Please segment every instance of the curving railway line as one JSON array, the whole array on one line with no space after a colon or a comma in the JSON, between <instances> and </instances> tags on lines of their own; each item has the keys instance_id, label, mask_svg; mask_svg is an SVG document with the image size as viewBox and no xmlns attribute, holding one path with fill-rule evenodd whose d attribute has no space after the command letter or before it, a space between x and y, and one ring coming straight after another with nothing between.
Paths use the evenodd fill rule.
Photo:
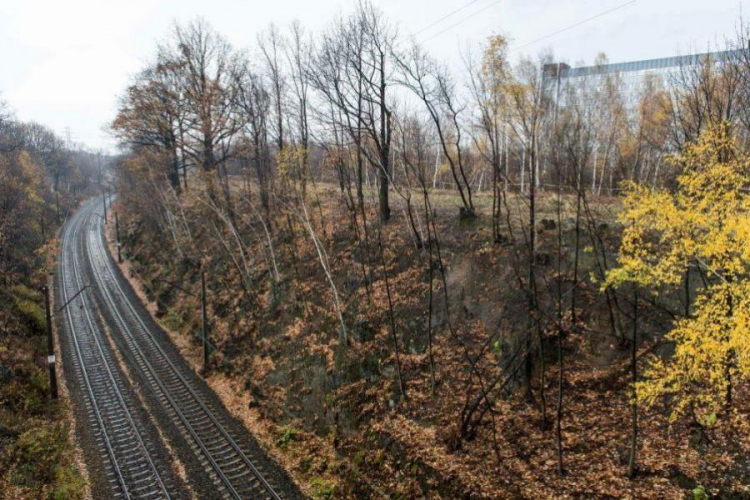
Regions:
<instances>
[{"instance_id":1,"label":"curving railway line","mask_svg":"<svg viewBox=\"0 0 750 500\"><path fill-rule=\"evenodd\" d=\"M171 498L170 490L174 490L174 481L165 478L171 475L164 463L158 466L152 455L155 444L146 436L152 433L144 429L145 424L130 412L138 404L135 397L128 389L123 375L117 366L99 327L96 323L96 315L86 294L79 294L65 310L65 322L68 327L68 343L76 373L85 393L85 404L101 456L106 459L106 473L115 498ZM85 285L82 277L80 248L81 228L84 218L80 212L70 221L63 234L63 250L60 261L60 295L64 303L68 303Z\"/></svg>"},{"instance_id":2,"label":"curving railway line","mask_svg":"<svg viewBox=\"0 0 750 500\"><path fill-rule=\"evenodd\" d=\"M100 203L93 200L83 205L64 230L58 282L61 303L66 303L87 284L89 288L75 298L65 310L64 332L67 348L63 353L74 368L76 384L82 394L98 454L105 466L107 486L116 498L174 498L183 496L184 486L162 457L166 454L176 454L187 466L186 477L194 496L201 498L263 499L300 498L300 494L281 470L263 453L241 425L234 421L212 392L184 361L141 304L110 256L105 243ZM138 399L117 364L106 338L109 333L137 388L145 397ZM165 435L170 447L160 445L158 435ZM149 411L133 411L144 404ZM138 416L145 413L149 416L145 423ZM159 427L158 433L149 427Z\"/></svg>"}]
</instances>

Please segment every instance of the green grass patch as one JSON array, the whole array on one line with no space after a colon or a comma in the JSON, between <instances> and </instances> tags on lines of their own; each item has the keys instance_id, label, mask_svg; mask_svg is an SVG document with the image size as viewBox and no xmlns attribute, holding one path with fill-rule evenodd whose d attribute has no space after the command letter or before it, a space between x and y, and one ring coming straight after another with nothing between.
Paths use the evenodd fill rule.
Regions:
<instances>
[{"instance_id":1,"label":"green grass patch","mask_svg":"<svg viewBox=\"0 0 750 500\"><path fill-rule=\"evenodd\" d=\"M9 289L10 294L15 298L19 299L23 299L35 302L41 302L43 299L42 293L40 291L33 289L21 284L15 284L17 285L12 285Z\"/></svg>"},{"instance_id":2,"label":"green grass patch","mask_svg":"<svg viewBox=\"0 0 750 500\"><path fill-rule=\"evenodd\" d=\"M41 293L23 285L15 285L9 288L10 295L13 299L15 309L22 320L26 324L33 330L40 333L46 329L46 317L43 305L43 297Z\"/></svg>"},{"instance_id":3,"label":"green grass patch","mask_svg":"<svg viewBox=\"0 0 750 500\"><path fill-rule=\"evenodd\" d=\"M52 498L55 500L80 499L84 498L85 486L85 480L74 465L70 465L57 468L56 475L55 487L52 493Z\"/></svg>"},{"instance_id":4,"label":"green grass patch","mask_svg":"<svg viewBox=\"0 0 750 500\"><path fill-rule=\"evenodd\" d=\"M331 500L334 496L335 489L335 485L329 481L319 477L316 477L311 480L313 498L317 500Z\"/></svg>"},{"instance_id":5,"label":"green grass patch","mask_svg":"<svg viewBox=\"0 0 750 500\"><path fill-rule=\"evenodd\" d=\"M162 325L168 330L175 332L180 332L183 330L185 323L180 316L170 310L161 320Z\"/></svg>"},{"instance_id":6,"label":"green grass patch","mask_svg":"<svg viewBox=\"0 0 750 500\"><path fill-rule=\"evenodd\" d=\"M49 425L42 422L40 425L23 432L7 451L7 479L9 485L31 498L76 499L84 498L85 481L75 465L71 463L67 440L68 430L65 424L56 423Z\"/></svg>"},{"instance_id":7,"label":"green grass patch","mask_svg":"<svg viewBox=\"0 0 750 500\"><path fill-rule=\"evenodd\" d=\"M291 427L284 427L279 433L275 442L278 447L286 447L289 443L297 438L299 431Z\"/></svg>"}]
</instances>

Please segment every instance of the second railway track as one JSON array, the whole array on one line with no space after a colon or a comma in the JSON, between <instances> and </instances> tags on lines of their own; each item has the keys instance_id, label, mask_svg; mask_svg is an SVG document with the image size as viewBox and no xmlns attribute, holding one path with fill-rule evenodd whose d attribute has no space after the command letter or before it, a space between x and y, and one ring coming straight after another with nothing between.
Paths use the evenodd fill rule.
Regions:
<instances>
[{"instance_id":1,"label":"second railway track","mask_svg":"<svg viewBox=\"0 0 750 500\"><path fill-rule=\"evenodd\" d=\"M174 489L170 468L151 455L155 445L144 426L131 410L139 404L127 388L97 324L96 316L87 297L83 294L75 296L85 286L82 276L82 262L78 242L85 221L77 214L63 233L63 250L60 262L61 279L60 295L65 304L72 299L64 314L69 331L69 348L72 355L72 363L86 399L86 407L100 454L108 460L104 468L113 498L171 498L170 490Z\"/></svg>"},{"instance_id":2,"label":"second railway track","mask_svg":"<svg viewBox=\"0 0 750 500\"><path fill-rule=\"evenodd\" d=\"M268 460L258 456L257 446L250 446L225 411L217 406L216 399L207 394L205 386L192 371L153 335L156 328L119 273L106 248L98 204L89 203L82 208L86 231L81 244L90 261L87 269L93 297L106 319L116 343L144 385L181 435L207 476L211 478L215 487L211 496L225 498L280 499L279 488L273 481L278 475L268 474Z\"/></svg>"}]
</instances>

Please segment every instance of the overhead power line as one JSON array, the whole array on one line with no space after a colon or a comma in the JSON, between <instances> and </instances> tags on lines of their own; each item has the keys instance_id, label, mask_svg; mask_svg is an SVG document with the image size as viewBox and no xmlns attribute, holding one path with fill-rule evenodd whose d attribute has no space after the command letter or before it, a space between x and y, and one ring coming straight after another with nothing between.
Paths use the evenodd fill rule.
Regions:
<instances>
[{"instance_id":1,"label":"overhead power line","mask_svg":"<svg viewBox=\"0 0 750 500\"><path fill-rule=\"evenodd\" d=\"M440 35L460 25L478 15L492 7L498 4L505 0L498 0L477 11L458 22L431 36L421 41L424 43L435 38Z\"/></svg>"},{"instance_id":2,"label":"overhead power line","mask_svg":"<svg viewBox=\"0 0 750 500\"><path fill-rule=\"evenodd\" d=\"M433 27L452 16L465 9L480 0L471 0L471 1L460 7L447 14L434 22L414 33L413 36L417 37L416 36L428 30Z\"/></svg>"},{"instance_id":3,"label":"overhead power line","mask_svg":"<svg viewBox=\"0 0 750 500\"><path fill-rule=\"evenodd\" d=\"M630 5L634 4L638 0L631 0L615 7L599 13L593 16L563 28L539 38L516 47L512 48L511 51L515 51L547 39L564 32L589 22Z\"/></svg>"}]
</instances>

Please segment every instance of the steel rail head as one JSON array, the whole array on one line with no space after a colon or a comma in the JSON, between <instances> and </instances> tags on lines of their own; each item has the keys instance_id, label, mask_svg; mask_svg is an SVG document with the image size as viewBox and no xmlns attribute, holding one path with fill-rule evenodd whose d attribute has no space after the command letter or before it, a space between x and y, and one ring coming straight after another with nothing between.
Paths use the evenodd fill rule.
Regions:
<instances>
[{"instance_id":1,"label":"steel rail head","mask_svg":"<svg viewBox=\"0 0 750 500\"><path fill-rule=\"evenodd\" d=\"M71 312L66 310L66 314L71 332L71 336L76 350L81 370L90 400L98 423L102 433L103 440L119 483L125 497L129 499L130 497L125 480L119 467L112 444L106 433L106 429L87 373L85 368L77 338L76 338L73 320ZM64 271L66 267L65 261L67 245L65 243L69 240L72 229L80 217L80 213L76 213L73 218L69 222L64 232L60 264L61 270L61 276L65 276ZM67 300L67 292L63 283L61 289L63 300Z\"/></svg>"},{"instance_id":2,"label":"steel rail head","mask_svg":"<svg viewBox=\"0 0 750 500\"><path fill-rule=\"evenodd\" d=\"M138 444L160 489L166 498L172 498L160 474L153 461L115 379L98 337L94 334L95 328L85 301L81 300L86 321L92 333L94 341L115 394L116 398L126 417ZM126 498L131 498L127 484L117 460L111 440L101 414L87 370L75 331L72 313L66 310L73 339L81 369L99 425L120 485ZM76 214L66 230L63 242L63 248L67 248L66 241L70 243L71 235L80 230L77 226L85 226L90 221L92 212L88 213L83 209ZM83 282L82 274L78 261L80 257L80 249L74 240L70 250L74 283L79 288ZM61 269L67 268L64 260L66 255L64 251L61 260ZM67 299L67 291L63 283L62 289L63 299ZM64 272L60 273L64 276Z\"/></svg>"},{"instance_id":3,"label":"steel rail head","mask_svg":"<svg viewBox=\"0 0 750 500\"><path fill-rule=\"evenodd\" d=\"M131 316L139 325L158 353L222 436L230 445L246 466L273 499L282 500L279 495L257 469L209 408L205 405L196 392L153 336L136 310L118 280L104 245L102 228L101 223L98 228L96 240L97 248L92 247L91 239L88 240L89 251L95 250L102 258L102 265L111 278L115 288L129 311ZM231 481L226 476L220 466L182 413L179 406L164 385L153 366L148 360L140 345L135 340L124 318L116 306L114 298L110 290L105 287L102 272L98 265L92 266L97 281L99 285L98 290L105 299L122 327L122 331L133 339L133 344L151 373L153 379L182 421L185 427L199 446L217 474L236 498L241 498Z\"/></svg>"}]
</instances>

